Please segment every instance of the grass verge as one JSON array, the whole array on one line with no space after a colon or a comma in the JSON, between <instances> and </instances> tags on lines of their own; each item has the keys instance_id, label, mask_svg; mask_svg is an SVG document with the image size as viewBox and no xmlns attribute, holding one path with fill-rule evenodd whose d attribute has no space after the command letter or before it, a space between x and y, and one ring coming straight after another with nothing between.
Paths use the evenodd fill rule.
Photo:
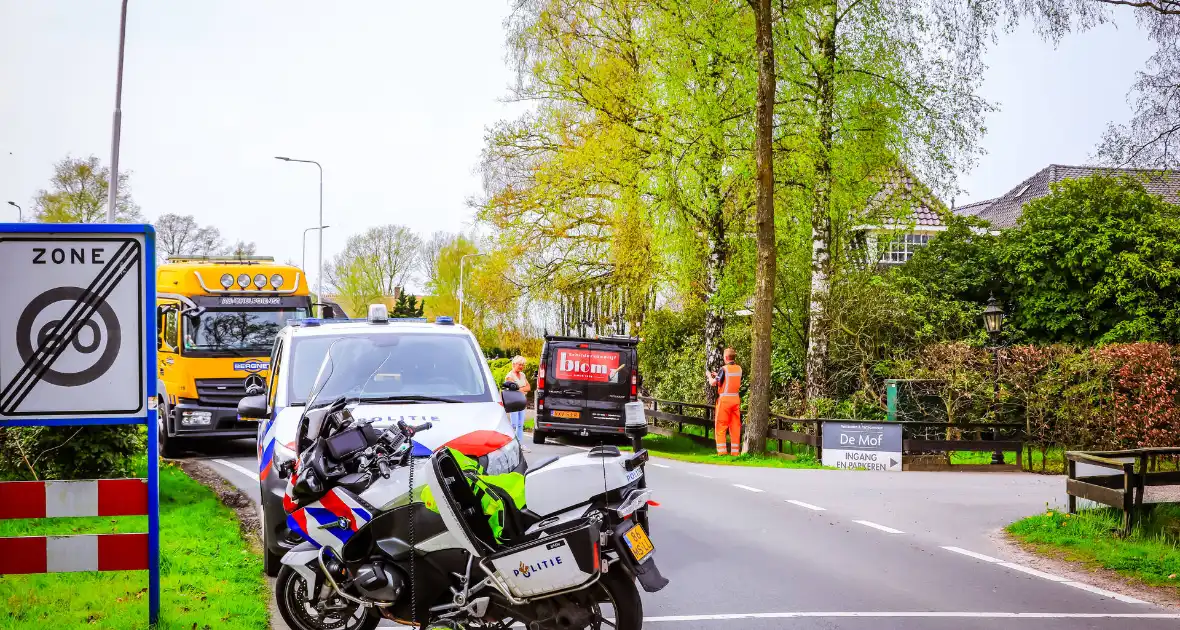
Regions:
<instances>
[{"instance_id":1,"label":"grass verge","mask_svg":"<svg viewBox=\"0 0 1180 630\"><path fill-rule=\"evenodd\" d=\"M224 506L212 491L193 480L172 464L160 466L161 550L161 629L208 630L228 628L256 629L269 627L267 604L268 592L263 576L260 555L242 538L234 511ZM0 609L8 613L0 616L0 628L6 630L75 627L122 629L147 628L147 572L109 572L6 576L0 580ZM113 517L0 521L0 536L27 536L140 532L147 531L147 517Z\"/></svg>"},{"instance_id":2,"label":"grass verge","mask_svg":"<svg viewBox=\"0 0 1180 630\"><path fill-rule=\"evenodd\" d=\"M810 454L795 455L795 459L788 459L771 455L763 456L745 454L737 457L717 455L714 447L705 446L681 435L668 436L649 434L642 442L652 455L688 462L736 466L783 468L822 468L821 463ZM630 446L620 447L629 451Z\"/></svg>"},{"instance_id":3,"label":"grass verge","mask_svg":"<svg viewBox=\"0 0 1180 630\"><path fill-rule=\"evenodd\" d=\"M1043 452L1034 449L1031 454L1031 467L1028 454L1023 457L1023 466L1026 471L1050 474L1063 474L1065 470L1064 448L1054 447ZM951 452L950 457L951 463L956 465L965 464L990 464L992 455L990 452ZM1015 452L1004 452L1004 464L1017 464Z\"/></svg>"},{"instance_id":4,"label":"grass verge","mask_svg":"<svg viewBox=\"0 0 1180 630\"><path fill-rule=\"evenodd\" d=\"M1180 595L1180 504L1160 505L1147 513L1128 538L1120 538L1117 533L1121 526L1122 512L1108 508L1085 510L1073 515L1053 510L1015 522L1007 527L1008 533L1027 547L1040 554L1083 564L1091 568L1099 567L1113 571L1135 582L1155 587L1168 587L1174 597Z\"/></svg>"}]
</instances>

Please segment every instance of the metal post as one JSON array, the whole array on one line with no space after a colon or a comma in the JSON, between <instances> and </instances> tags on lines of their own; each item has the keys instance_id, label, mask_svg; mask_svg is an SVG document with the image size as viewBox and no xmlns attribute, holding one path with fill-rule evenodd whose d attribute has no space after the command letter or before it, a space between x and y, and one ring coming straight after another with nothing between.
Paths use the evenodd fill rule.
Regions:
<instances>
[{"instance_id":1,"label":"metal post","mask_svg":"<svg viewBox=\"0 0 1180 630\"><path fill-rule=\"evenodd\" d=\"M898 388L898 383L897 379L886 379L885 382L887 398L887 420L892 421L897 421L897 416Z\"/></svg>"},{"instance_id":2,"label":"metal post","mask_svg":"<svg viewBox=\"0 0 1180 630\"><path fill-rule=\"evenodd\" d=\"M325 225L320 225L322 226L306 228L303 232L302 245L302 257L301 268L306 274L306 237L308 232L312 230L321 230L331 226Z\"/></svg>"},{"instance_id":3,"label":"metal post","mask_svg":"<svg viewBox=\"0 0 1180 630\"><path fill-rule=\"evenodd\" d=\"M318 256L317 287L317 301L322 303L324 302L323 285L323 215L323 173L322 166L316 161L319 172L320 179L319 184L319 216L318 225L322 227L318 231L318 246L317 250Z\"/></svg>"},{"instance_id":4,"label":"metal post","mask_svg":"<svg viewBox=\"0 0 1180 630\"><path fill-rule=\"evenodd\" d=\"M1000 347L998 343L998 333L994 333L993 338L996 343L994 344L995 360L995 380L994 384L995 402L998 412L1000 384L1001 364ZM997 446L992 455L991 465L1002 465L1004 460L1002 451ZM993 427L992 436L994 440L998 440L998 429Z\"/></svg>"},{"instance_id":5,"label":"metal post","mask_svg":"<svg viewBox=\"0 0 1180 630\"><path fill-rule=\"evenodd\" d=\"M290 162L307 163L316 165L319 172L319 218L318 225L320 226L319 233L318 262L317 289L316 302L323 302L323 227L327 227L323 225L323 172L322 165L314 160L297 159L286 157L276 156L275 159Z\"/></svg>"},{"instance_id":6,"label":"metal post","mask_svg":"<svg viewBox=\"0 0 1180 630\"><path fill-rule=\"evenodd\" d=\"M123 75L126 21L128 0L123 0L121 8L120 33L119 42L115 107L113 118L111 158L107 220L108 223L114 223L116 219L116 205L118 193L119 167L119 155L121 131L121 100Z\"/></svg>"},{"instance_id":7,"label":"metal post","mask_svg":"<svg viewBox=\"0 0 1180 630\"><path fill-rule=\"evenodd\" d=\"M153 373L157 360L158 321L156 317L156 244L154 230L145 234L146 253L145 260L148 291L146 296L144 317L148 342L145 346L148 406L146 417L147 428L148 522L149 602L149 625L155 628L159 622L160 602L160 526L159 489L159 455L158 451L159 411L157 405L158 385Z\"/></svg>"}]
</instances>

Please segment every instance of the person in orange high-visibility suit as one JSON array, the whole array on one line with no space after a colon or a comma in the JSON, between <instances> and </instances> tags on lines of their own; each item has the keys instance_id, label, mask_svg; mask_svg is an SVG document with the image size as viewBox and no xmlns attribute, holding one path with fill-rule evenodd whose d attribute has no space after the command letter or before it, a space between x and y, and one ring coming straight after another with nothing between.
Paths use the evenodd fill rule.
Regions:
<instances>
[{"instance_id":1,"label":"person in orange high-visibility suit","mask_svg":"<svg viewBox=\"0 0 1180 630\"><path fill-rule=\"evenodd\" d=\"M740 434L741 428L739 391L742 377L742 368L735 363L736 353L732 348L726 348L724 352L725 364L719 372L709 375L709 384L718 388L718 397L715 410L715 434L717 455L739 456L741 449ZM728 433L730 446L727 452L726 433Z\"/></svg>"}]
</instances>

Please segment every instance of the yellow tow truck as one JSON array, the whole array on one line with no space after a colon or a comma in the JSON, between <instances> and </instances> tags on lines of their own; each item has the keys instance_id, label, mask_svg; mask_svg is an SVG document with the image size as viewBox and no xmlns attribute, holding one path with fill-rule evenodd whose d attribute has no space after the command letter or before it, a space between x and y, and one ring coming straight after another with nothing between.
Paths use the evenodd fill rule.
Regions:
<instances>
[{"instance_id":1,"label":"yellow tow truck","mask_svg":"<svg viewBox=\"0 0 1180 630\"><path fill-rule=\"evenodd\" d=\"M193 446L200 440L256 437L257 421L238 418L237 407L240 398L264 392L269 369L269 358L276 335L292 319L310 318L312 306L306 276L298 267L275 263L272 257L174 257L158 267L157 283L159 427L160 453L170 458Z\"/></svg>"}]
</instances>

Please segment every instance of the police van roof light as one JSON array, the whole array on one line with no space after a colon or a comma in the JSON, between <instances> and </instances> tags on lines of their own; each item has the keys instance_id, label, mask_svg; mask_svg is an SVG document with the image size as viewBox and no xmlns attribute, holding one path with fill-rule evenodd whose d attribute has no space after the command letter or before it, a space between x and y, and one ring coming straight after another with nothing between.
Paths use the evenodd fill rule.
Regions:
<instances>
[{"instance_id":1,"label":"police van roof light","mask_svg":"<svg viewBox=\"0 0 1180 630\"><path fill-rule=\"evenodd\" d=\"M436 319L436 324L443 325L454 325L453 317L448 316L437 316Z\"/></svg>"},{"instance_id":2,"label":"police van roof light","mask_svg":"<svg viewBox=\"0 0 1180 630\"><path fill-rule=\"evenodd\" d=\"M319 326L322 322L316 318L304 318L302 319L291 319L287 320L287 326L303 326L310 327Z\"/></svg>"},{"instance_id":3,"label":"police van roof light","mask_svg":"<svg viewBox=\"0 0 1180 630\"><path fill-rule=\"evenodd\" d=\"M387 307L383 304L370 304L368 310L368 321L371 323L388 323L388 314Z\"/></svg>"}]
</instances>

